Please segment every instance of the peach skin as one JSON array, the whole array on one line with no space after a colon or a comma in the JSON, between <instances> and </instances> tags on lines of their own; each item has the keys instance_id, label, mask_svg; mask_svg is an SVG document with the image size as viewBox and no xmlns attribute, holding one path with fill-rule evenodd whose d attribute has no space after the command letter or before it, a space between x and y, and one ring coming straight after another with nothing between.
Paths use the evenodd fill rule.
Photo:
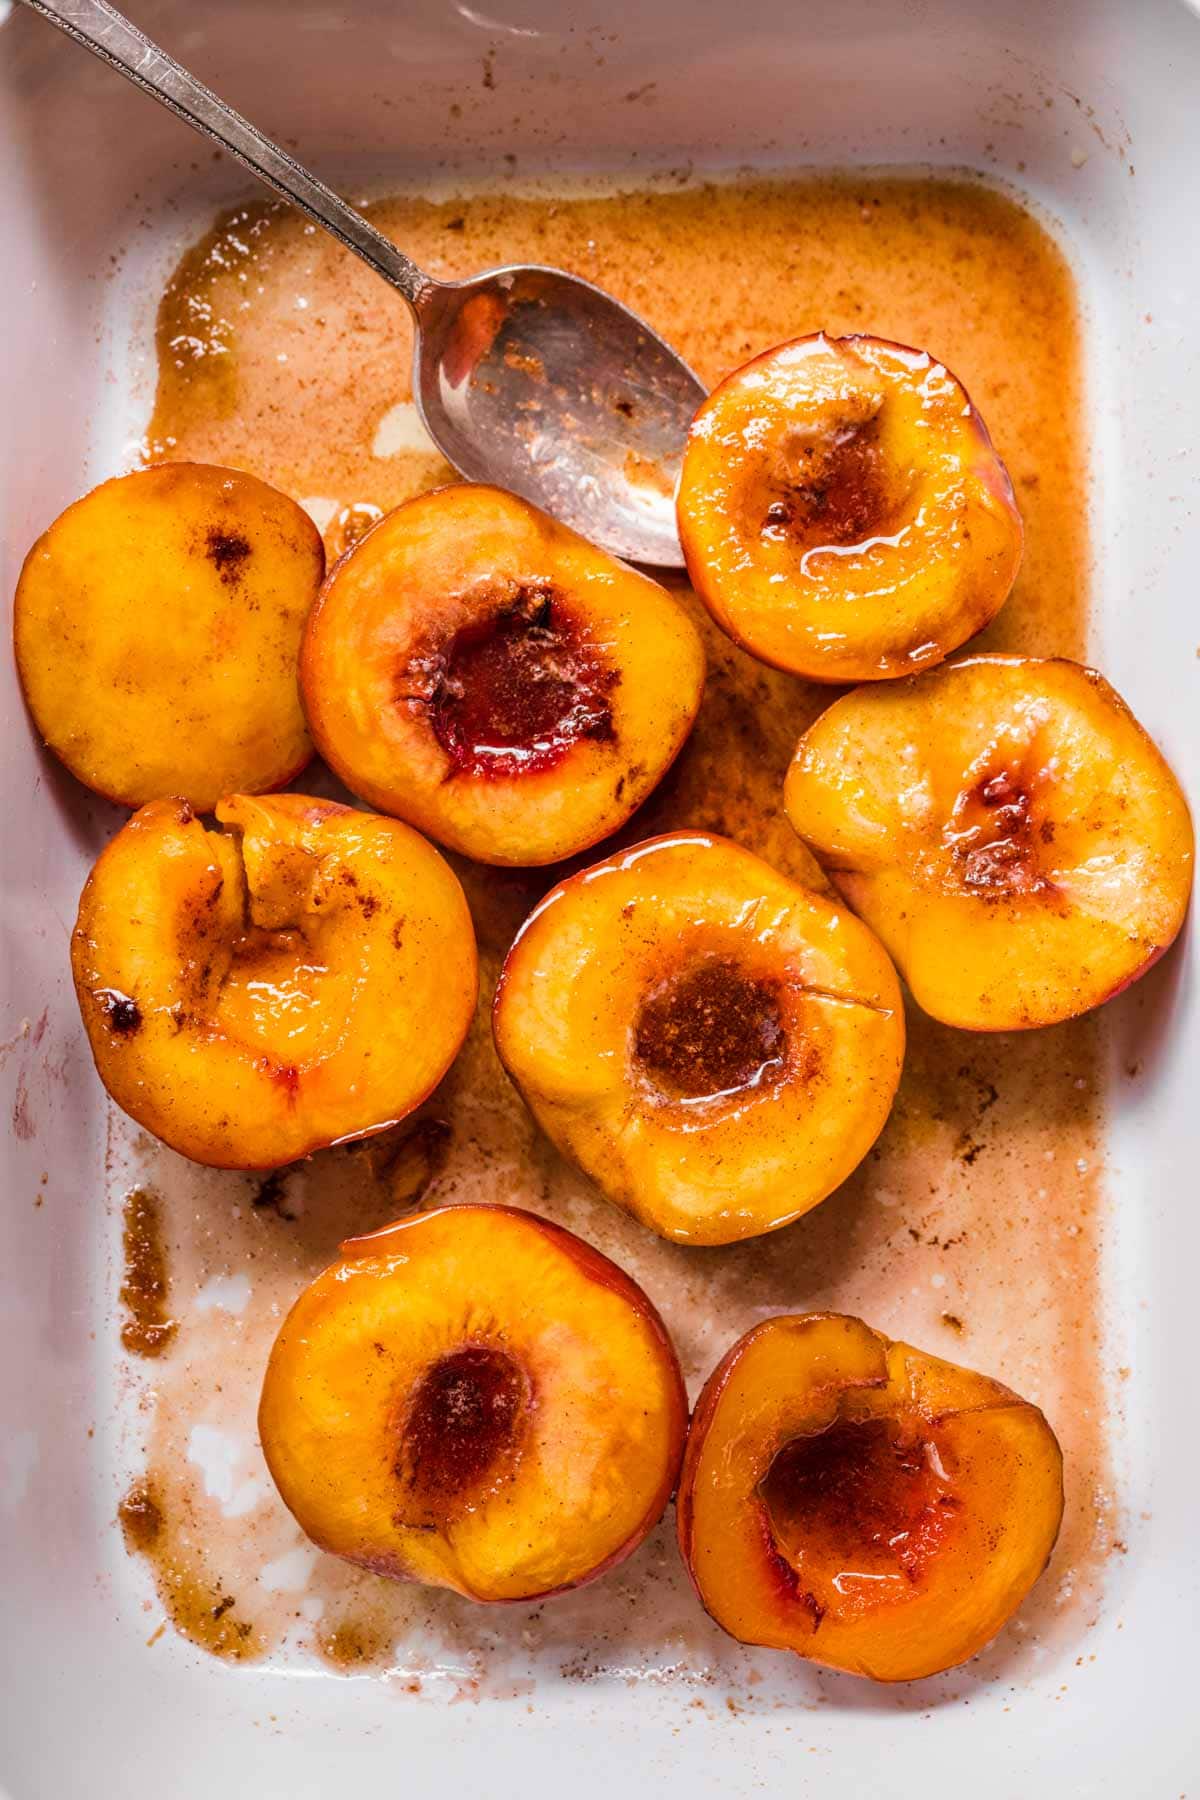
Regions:
<instances>
[{"instance_id":1,"label":"peach skin","mask_svg":"<svg viewBox=\"0 0 1200 1800\"><path fill-rule=\"evenodd\" d=\"M991 620L1011 589L1022 554L1022 528L1008 475L962 385L942 364L925 352L864 335L833 339L819 332L762 354L728 377L700 408L690 432L677 498L680 536L692 582L720 627L758 659L814 681L834 683L895 678L939 662Z\"/></svg>"},{"instance_id":2,"label":"peach skin","mask_svg":"<svg viewBox=\"0 0 1200 1800\"><path fill-rule=\"evenodd\" d=\"M724 1629L743 1643L788 1650L827 1667L889 1683L921 1678L960 1664L982 1648L1016 1610L1050 1558L1063 1512L1062 1458L1057 1441L1040 1410L999 1383L882 1336L854 1317L816 1313L770 1318L751 1330L728 1352L706 1384L691 1423L677 1503L679 1546L703 1606Z\"/></svg>"},{"instance_id":3,"label":"peach skin","mask_svg":"<svg viewBox=\"0 0 1200 1800\"><path fill-rule=\"evenodd\" d=\"M156 801L139 810L103 851L85 885L72 944L72 968L81 1011L99 1074L116 1103L156 1136L195 1161L219 1167L271 1168L335 1142L367 1135L402 1118L430 1094L457 1054L474 1013L478 979L474 933L462 890L442 856L406 825L322 800L289 794L268 798L230 797L217 805L218 831L206 830L183 801Z\"/></svg>"},{"instance_id":4,"label":"peach skin","mask_svg":"<svg viewBox=\"0 0 1200 1800\"><path fill-rule=\"evenodd\" d=\"M1176 937L1186 913L1195 854L1187 802L1160 752L1104 677L1073 662L992 655L967 658L901 684L860 688L836 701L802 737L786 779L785 806L793 825L845 898L885 943L921 1008L945 1023L973 1030L1011 1030L1054 1024L1099 1005L1144 973Z\"/></svg>"},{"instance_id":5,"label":"peach skin","mask_svg":"<svg viewBox=\"0 0 1200 1800\"><path fill-rule=\"evenodd\" d=\"M382 1575L444 1587L480 1602L534 1601L588 1582L632 1553L664 1512L678 1472L688 1409L676 1355L658 1314L636 1283L596 1250L552 1222L511 1207L470 1204L426 1213L342 1246L341 1257L303 1292L285 1320L270 1356L258 1418L265 1457L282 1497L307 1535L323 1549Z\"/></svg>"},{"instance_id":6,"label":"peach skin","mask_svg":"<svg viewBox=\"0 0 1200 1800\"><path fill-rule=\"evenodd\" d=\"M898 1082L904 1051L903 1009L896 973L878 942L847 910L799 886L729 840L696 832L653 839L567 879L543 901L523 927L502 970L492 1019L500 1058L547 1135L615 1201L663 1237L690 1244L724 1244L784 1226L824 1199L859 1163L886 1122Z\"/></svg>"},{"instance_id":7,"label":"peach skin","mask_svg":"<svg viewBox=\"0 0 1200 1800\"><path fill-rule=\"evenodd\" d=\"M317 527L295 502L248 474L200 464L166 462L104 483L67 509L35 544L24 563L14 603L14 639L19 672L29 709L46 744L84 784L131 809L159 798L182 798L203 812L228 792L258 793L282 787L302 770L313 754L298 695L297 660L303 623L321 582L325 558Z\"/></svg>"}]
</instances>

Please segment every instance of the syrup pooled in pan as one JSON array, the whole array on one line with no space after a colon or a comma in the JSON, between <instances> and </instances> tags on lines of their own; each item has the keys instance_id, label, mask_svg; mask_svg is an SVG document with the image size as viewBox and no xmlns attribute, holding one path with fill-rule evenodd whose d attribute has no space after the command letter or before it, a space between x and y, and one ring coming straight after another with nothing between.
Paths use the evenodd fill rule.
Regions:
<instances>
[{"instance_id":1,"label":"syrup pooled in pan","mask_svg":"<svg viewBox=\"0 0 1200 1800\"><path fill-rule=\"evenodd\" d=\"M143 1475L125 1509L130 1544L151 1558L163 1607L182 1631L211 1650L242 1657L316 1653L336 1668L370 1666L408 1690L436 1680L495 1694L529 1693L534 1678L646 1678L774 1706L846 1692L844 1683L786 1657L739 1649L701 1614L673 1547L671 1515L633 1559L589 1588L541 1606L482 1610L454 1596L386 1582L321 1555L301 1537L268 1480L253 1430L261 1372L283 1312L346 1236L372 1230L412 1205L472 1199L525 1204L581 1232L641 1280L673 1332L693 1391L736 1336L769 1313L830 1307L1005 1380L1045 1408L1066 1452L1067 1514L1054 1562L1013 1625L964 1673L939 1679L939 1693L1028 1671L1033 1644L1080 1645L1111 1541L1099 1276L1104 1197L1098 1169L1102 1072L1097 1018L1020 1036L969 1036L912 1013L907 1064L895 1112L879 1144L844 1188L787 1231L722 1249L683 1249L659 1240L603 1200L543 1140L495 1060L487 1007L500 963L524 915L554 877L459 863L479 931L484 995L466 1050L420 1118L365 1146L330 1151L266 1181L194 1169L143 1137L113 1136L113 1184L149 1183L160 1196L177 1335L156 1368ZM1038 223L1005 197L967 181L828 180L565 200L494 195L442 205L398 198L372 207L373 220L440 277L523 259L559 264L602 284L643 314L710 383L767 346L821 327L836 335L861 330L931 349L961 376L1008 462L1025 519L1026 556L1014 593L981 642L993 648L1079 657L1086 650L1087 471L1077 299L1066 263ZM410 401L408 317L382 284L297 217L271 203L237 210L185 256L160 308L160 379L147 453L243 466L307 502L340 551L355 524L452 475L422 435ZM692 739L663 786L621 836L626 841L681 826L726 833L800 879L824 885L782 816L781 783L796 738L829 694L757 664L721 636L695 606L711 659L707 695ZM928 1705L929 1683L889 1695L894 1705Z\"/></svg>"},{"instance_id":2,"label":"syrup pooled in pan","mask_svg":"<svg viewBox=\"0 0 1200 1800\"><path fill-rule=\"evenodd\" d=\"M122 1234L125 1276L118 1295L126 1316L120 1330L122 1347L131 1355L152 1358L162 1356L176 1333L177 1323L168 1316L168 1276L162 1239L161 1209L157 1196L150 1190L135 1187L124 1197Z\"/></svg>"}]
</instances>

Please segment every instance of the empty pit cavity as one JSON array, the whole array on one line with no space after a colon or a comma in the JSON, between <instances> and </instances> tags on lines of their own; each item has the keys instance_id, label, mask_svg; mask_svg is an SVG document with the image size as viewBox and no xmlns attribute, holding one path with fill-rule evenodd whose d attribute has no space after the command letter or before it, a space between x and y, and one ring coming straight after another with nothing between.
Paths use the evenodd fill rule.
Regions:
<instances>
[{"instance_id":1,"label":"empty pit cavity","mask_svg":"<svg viewBox=\"0 0 1200 1800\"><path fill-rule=\"evenodd\" d=\"M939 1548L961 1505L930 1429L925 1421L882 1418L851 1419L838 1417L824 1430L792 1438L779 1449L759 1487L776 1554L788 1574L788 1585L818 1619L830 1610L849 1616L904 1597L920 1579Z\"/></svg>"},{"instance_id":2,"label":"empty pit cavity","mask_svg":"<svg viewBox=\"0 0 1200 1800\"><path fill-rule=\"evenodd\" d=\"M407 1493L419 1508L436 1514L450 1508L502 1471L515 1447L527 1401L527 1383L523 1371L508 1353L486 1346L467 1346L442 1357L426 1370L413 1391L403 1415L396 1471Z\"/></svg>"}]
</instances>

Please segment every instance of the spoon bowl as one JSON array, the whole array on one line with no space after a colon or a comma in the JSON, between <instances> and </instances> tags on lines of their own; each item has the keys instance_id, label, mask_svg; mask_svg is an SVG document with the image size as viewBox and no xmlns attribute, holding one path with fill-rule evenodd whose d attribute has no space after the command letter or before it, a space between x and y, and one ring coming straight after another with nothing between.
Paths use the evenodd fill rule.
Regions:
<instances>
[{"instance_id":1,"label":"spoon bowl","mask_svg":"<svg viewBox=\"0 0 1200 1800\"><path fill-rule=\"evenodd\" d=\"M674 352L637 316L594 285L557 269L536 266L508 266L460 283L431 285L418 299L413 391L426 428L447 458L463 475L514 491L618 556L641 563L678 567L682 562L675 520L674 496L688 424L705 396L701 384Z\"/></svg>"}]
</instances>

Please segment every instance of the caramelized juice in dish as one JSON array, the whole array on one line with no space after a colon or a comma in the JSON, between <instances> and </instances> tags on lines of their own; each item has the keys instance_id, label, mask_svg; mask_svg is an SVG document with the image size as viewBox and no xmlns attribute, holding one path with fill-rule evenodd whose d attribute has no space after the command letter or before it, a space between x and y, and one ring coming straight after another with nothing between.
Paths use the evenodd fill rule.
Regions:
<instances>
[{"instance_id":1,"label":"caramelized juice in dish","mask_svg":"<svg viewBox=\"0 0 1200 1800\"><path fill-rule=\"evenodd\" d=\"M373 1229L419 1201L505 1200L557 1218L611 1255L643 1284L674 1334L693 1393L737 1335L772 1312L830 1308L857 1313L879 1330L1003 1379L1044 1408L1066 1453L1067 1515L1054 1560L1019 1616L968 1670L938 1679L945 1693L994 1677L1018 1681L1040 1644L1083 1641L1114 1528L1106 1460L1107 1377L1099 1308L1104 1199L1100 1172L1101 1022L1096 1016L1022 1035L965 1035L910 1012L907 1065L891 1122L863 1165L838 1192L789 1229L722 1249L687 1249L663 1242L606 1202L540 1136L493 1052L488 1005L497 970L523 917L559 873L481 868L457 859L479 932L484 996L466 1050L419 1118L364 1146L329 1151L266 1180L197 1169L114 1124L112 1183L158 1193L176 1335L155 1367L143 1463L126 1516L130 1544L152 1558L160 1601L175 1625L211 1650L238 1657L314 1651L335 1667L372 1667L411 1691L433 1682L514 1695L547 1677L668 1680L724 1703L794 1704L837 1691L836 1678L732 1643L702 1615L677 1558L669 1518L630 1562L589 1588L540 1606L482 1610L449 1594L389 1583L321 1555L302 1538L267 1477L253 1427L263 1366L285 1310L348 1235ZM1009 467L1025 522L1025 558L1012 596L978 644L1040 655L1086 652L1089 491L1079 316L1071 270L1043 226L1007 196L969 181L861 177L569 198L496 194L439 204L403 197L374 204L371 217L435 275L451 278L520 259L559 264L603 285L644 315L710 384L765 347L807 332L866 333L930 349L962 379ZM354 259L278 204L234 210L184 256L160 304L158 389L146 454L244 467L306 503L336 555L379 510L454 477L424 436L410 400L410 329L405 305ZM708 687L694 735L669 777L616 842L686 826L727 834L801 880L820 879L782 814L782 780L796 739L830 694L763 666L733 646L687 596L709 650ZM891 1701L927 1705L928 1684Z\"/></svg>"}]
</instances>

